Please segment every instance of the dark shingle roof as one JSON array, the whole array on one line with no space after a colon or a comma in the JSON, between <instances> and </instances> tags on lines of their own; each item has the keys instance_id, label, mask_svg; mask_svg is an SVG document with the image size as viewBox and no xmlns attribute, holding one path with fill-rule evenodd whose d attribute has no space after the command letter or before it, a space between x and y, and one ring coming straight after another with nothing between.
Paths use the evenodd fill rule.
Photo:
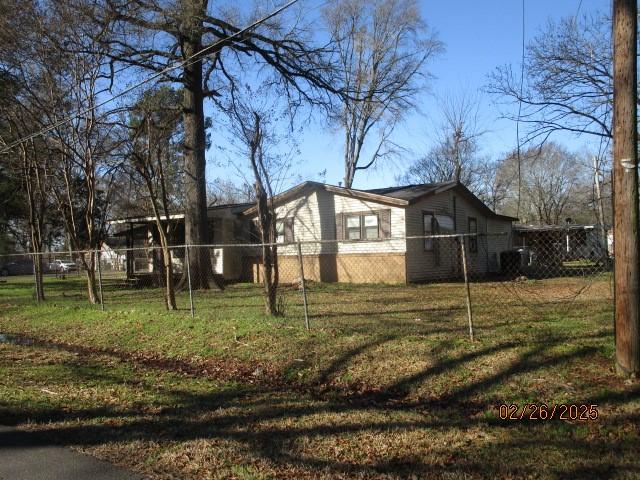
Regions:
<instances>
[{"instance_id":1,"label":"dark shingle roof","mask_svg":"<svg viewBox=\"0 0 640 480\"><path fill-rule=\"evenodd\" d=\"M454 187L458 184L454 181L447 181L449 182L444 182L421 184L416 184L384 188L365 190L366 192L378 194L409 201L431 194L435 193L440 190L446 190Z\"/></svg>"},{"instance_id":2,"label":"dark shingle roof","mask_svg":"<svg viewBox=\"0 0 640 480\"><path fill-rule=\"evenodd\" d=\"M274 197L275 204L279 204L297 196L307 189L321 189L338 194L403 207L415 203L428 196L454 189L475 205L479 210L490 216L511 221L518 220L515 218L496 214L461 183L452 181L424 184L417 184L393 187L364 190L353 189L310 181L306 181ZM254 215L257 207L252 206L244 211L243 215Z\"/></svg>"},{"instance_id":3,"label":"dark shingle roof","mask_svg":"<svg viewBox=\"0 0 640 480\"><path fill-rule=\"evenodd\" d=\"M255 202L242 202L244 203L220 204L214 204L207 207L208 210L228 209L234 214L238 214L251 206L255 205Z\"/></svg>"}]
</instances>

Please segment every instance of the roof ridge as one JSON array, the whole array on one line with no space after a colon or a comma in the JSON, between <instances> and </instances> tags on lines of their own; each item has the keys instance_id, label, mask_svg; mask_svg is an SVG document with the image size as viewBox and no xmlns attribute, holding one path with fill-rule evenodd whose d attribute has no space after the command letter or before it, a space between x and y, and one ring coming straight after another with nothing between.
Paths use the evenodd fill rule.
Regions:
<instances>
[{"instance_id":1,"label":"roof ridge","mask_svg":"<svg viewBox=\"0 0 640 480\"><path fill-rule=\"evenodd\" d=\"M372 189L362 190L364 191L387 190L397 190L415 187L417 187L443 185L458 183L456 180L449 180L447 181L418 183L402 185L387 187L381 187Z\"/></svg>"}]
</instances>

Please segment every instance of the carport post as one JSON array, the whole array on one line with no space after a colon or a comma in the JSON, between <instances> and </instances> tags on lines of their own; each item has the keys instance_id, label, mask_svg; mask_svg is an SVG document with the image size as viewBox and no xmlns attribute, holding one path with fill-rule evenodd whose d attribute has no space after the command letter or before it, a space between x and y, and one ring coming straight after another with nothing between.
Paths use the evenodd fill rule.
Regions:
<instances>
[{"instance_id":1,"label":"carport post","mask_svg":"<svg viewBox=\"0 0 640 480\"><path fill-rule=\"evenodd\" d=\"M466 299L468 318L470 339L473 343L474 340L473 325L472 309L471 304L470 289L468 279L468 275L466 253L466 236L460 236L461 255L462 259L464 279L466 295Z\"/></svg>"},{"instance_id":2,"label":"carport post","mask_svg":"<svg viewBox=\"0 0 640 480\"><path fill-rule=\"evenodd\" d=\"M103 312L105 309L104 305L103 292L102 278L101 265L101 250L96 250L97 267L98 273L99 286L99 290L101 309Z\"/></svg>"},{"instance_id":3,"label":"carport post","mask_svg":"<svg viewBox=\"0 0 640 480\"><path fill-rule=\"evenodd\" d=\"M190 270L189 251L189 247L185 244L185 260L187 271L187 276L189 293L190 309L191 317L194 317L194 307L192 289L191 274Z\"/></svg>"},{"instance_id":4,"label":"carport post","mask_svg":"<svg viewBox=\"0 0 640 480\"><path fill-rule=\"evenodd\" d=\"M310 330L310 327L308 313L308 305L307 300L306 285L304 275L303 259L302 254L301 244L298 240L297 244L297 248L299 264L300 279L302 292L304 309L305 319L305 325L307 330Z\"/></svg>"}]
</instances>

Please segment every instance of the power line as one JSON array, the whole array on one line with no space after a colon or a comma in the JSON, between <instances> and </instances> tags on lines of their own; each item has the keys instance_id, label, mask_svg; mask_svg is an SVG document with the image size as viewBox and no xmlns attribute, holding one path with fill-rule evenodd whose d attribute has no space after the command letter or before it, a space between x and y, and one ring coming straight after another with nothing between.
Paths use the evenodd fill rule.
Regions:
<instances>
[{"instance_id":1,"label":"power line","mask_svg":"<svg viewBox=\"0 0 640 480\"><path fill-rule=\"evenodd\" d=\"M518 195L516 216L519 217L521 204L521 187L522 183L521 166L521 155L520 132L519 130L521 117L524 74L525 48L525 0L522 0L522 35L521 58L521 66L520 79L519 94L518 101L519 99L518 114L516 124L516 129L518 172Z\"/></svg>"},{"instance_id":2,"label":"power line","mask_svg":"<svg viewBox=\"0 0 640 480\"><path fill-rule=\"evenodd\" d=\"M187 66L196 61L207 52L213 49L222 43L233 39L243 34L277 15L300 0L290 0L290 1L263 17L255 21L249 25L226 37L215 42L174 65L171 65L139 82L129 87L108 99L98 103L95 106L77 111L69 116L50 125L40 130L15 141L0 150L0 154L5 154L16 146L32 139L43 135L61 126L70 122L76 118L99 108L129 93L137 88L150 82L172 71L182 67Z\"/></svg>"}]
</instances>

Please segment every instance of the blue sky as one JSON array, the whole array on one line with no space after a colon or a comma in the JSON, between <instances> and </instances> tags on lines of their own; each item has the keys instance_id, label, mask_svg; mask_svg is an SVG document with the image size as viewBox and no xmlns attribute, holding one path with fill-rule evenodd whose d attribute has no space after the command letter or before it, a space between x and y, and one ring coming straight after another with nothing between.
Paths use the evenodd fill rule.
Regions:
<instances>
[{"instance_id":1,"label":"blue sky","mask_svg":"<svg viewBox=\"0 0 640 480\"><path fill-rule=\"evenodd\" d=\"M434 130L439 122L438 96L458 95L462 92L479 96L480 106L479 116L482 128L486 132L481 139L483 154L497 156L516 147L516 130L514 122L500 119L501 107L495 104L496 99L481 92L487 81L487 76L496 66L508 63L519 65L521 56L522 28L522 2L517 0L460 0L454 1L424 0L420 3L423 16L430 28L434 29L445 46L445 52L431 61L428 68L435 78L430 85L431 92L425 92L417 99L422 113L411 115L396 131L394 140L411 152L399 162L382 164L376 170L357 172L354 188L372 188L394 185L396 176L402 173L408 162L426 150L433 140ZM326 182L336 184L343 179L342 138L340 132L317 121L303 127L304 133L299 142L300 153L294 166L294 173L304 178L318 178L317 173L326 169ZM610 9L610 0L525 0L525 42L535 36L548 20L576 14ZM236 177L234 170L217 164L215 148L208 152L208 179L219 177ZM574 150L585 146L586 139L565 136L556 139ZM317 2L304 0L311 10Z\"/></svg>"}]
</instances>

